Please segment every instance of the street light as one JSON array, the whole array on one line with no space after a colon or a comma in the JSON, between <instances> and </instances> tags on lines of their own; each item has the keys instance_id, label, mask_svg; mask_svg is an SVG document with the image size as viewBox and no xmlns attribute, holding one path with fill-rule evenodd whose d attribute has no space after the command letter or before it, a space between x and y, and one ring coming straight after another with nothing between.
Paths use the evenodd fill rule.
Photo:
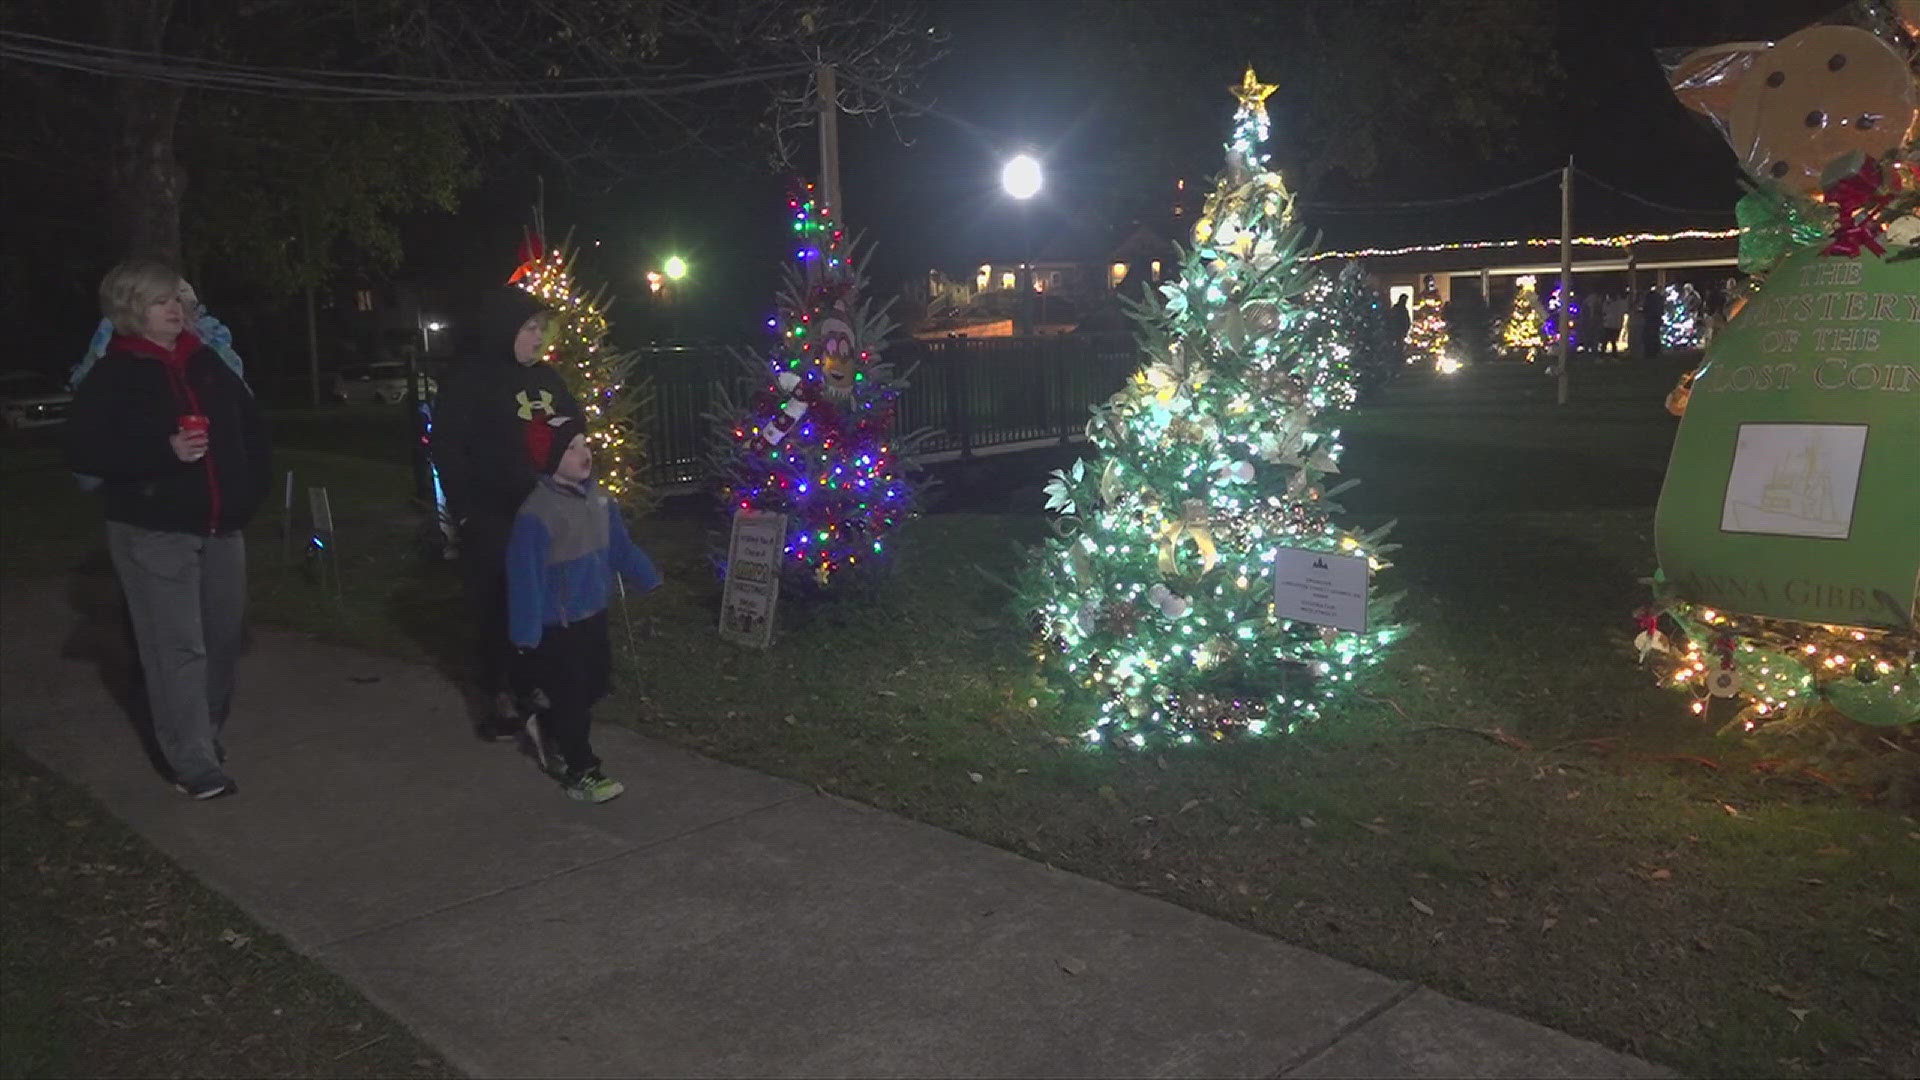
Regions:
<instances>
[{"instance_id":1,"label":"street light","mask_svg":"<svg viewBox=\"0 0 1920 1080\"><path fill-rule=\"evenodd\" d=\"M683 279L688 272L688 265L682 257L675 255L666 260L664 268L668 278L677 281Z\"/></svg>"},{"instance_id":2,"label":"street light","mask_svg":"<svg viewBox=\"0 0 1920 1080\"><path fill-rule=\"evenodd\" d=\"M1041 190L1043 177L1040 164L1032 155L1020 154L1006 162L1001 171L1001 184L1006 193L1014 199L1023 201L1032 197Z\"/></svg>"},{"instance_id":3,"label":"street light","mask_svg":"<svg viewBox=\"0 0 1920 1080\"><path fill-rule=\"evenodd\" d=\"M1026 332L1033 331L1032 309L1034 280L1033 273L1032 230L1026 203L1040 191L1043 183L1043 176L1040 162L1030 154L1021 153L1004 163L1000 177L1001 185L1005 193L1021 205L1021 222L1028 249L1023 278L1019 283L1020 294L1016 310L1021 324L1017 329Z\"/></svg>"}]
</instances>

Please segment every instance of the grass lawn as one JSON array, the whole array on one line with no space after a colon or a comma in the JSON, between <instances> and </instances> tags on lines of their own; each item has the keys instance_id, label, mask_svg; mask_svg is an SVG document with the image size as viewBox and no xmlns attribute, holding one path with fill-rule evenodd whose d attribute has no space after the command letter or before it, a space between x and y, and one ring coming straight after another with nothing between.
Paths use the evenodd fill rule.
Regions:
<instances>
[{"instance_id":1,"label":"grass lawn","mask_svg":"<svg viewBox=\"0 0 1920 1080\"><path fill-rule=\"evenodd\" d=\"M786 775L1355 962L1703 1075L1913 1075L1920 1072L1920 823L1920 758L1911 735L1834 730L1822 744L1773 745L1717 738L1633 664L1631 616L1652 566L1650 517L1674 424L1659 407L1679 364L1577 371L1572 406L1555 408L1550 381L1536 372L1477 368L1454 380L1411 379L1347 427L1346 472L1365 481L1346 501L1363 524L1398 517L1399 564L1380 585L1409 591L1404 616L1417 625L1360 700L1302 736L1147 755L1087 751L1036 680L1023 628L979 568L1003 572L1016 558L1009 542L1039 535L1038 488L1061 454L1018 455L943 468L947 500L902 542L898 580L884 593L783 612L780 638L768 653L739 652L715 639L718 589L704 565L705 512L696 500L675 500L635 531L661 562L670 584L632 608L633 650L616 641L628 686L599 715L728 760ZM303 419L281 430L295 472L334 490L346 595L328 598L272 544L269 522L254 549L256 614L334 638L452 665L462 653L453 574L408 553L418 517L405 506L406 472L364 441L368 426ZM18 456L6 472L0 562L12 573L58 571L93 541L93 520L58 473ZM43 508L31 528L18 524L21 505Z\"/></svg>"}]
</instances>

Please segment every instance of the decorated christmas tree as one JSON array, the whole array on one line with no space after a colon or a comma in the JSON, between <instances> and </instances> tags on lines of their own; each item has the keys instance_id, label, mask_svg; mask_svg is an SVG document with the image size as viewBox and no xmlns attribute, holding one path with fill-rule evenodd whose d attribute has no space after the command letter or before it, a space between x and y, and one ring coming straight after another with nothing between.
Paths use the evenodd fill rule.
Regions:
<instances>
[{"instance_id":1,"label":"decorated christmas tree","mask_svg":"<svg viewBox=\"0 0 1920 1080\"><path fill-rule=\"evenodd\" d=\"M1401 373L1402 363L1388 323L1387 308L1380 290L1371 282L1358 262L1347 260L1330 279L1330 296L1325 302L1331 309L1347 348L1358 401L1367 402Z\"/></svg>"},{"instance_id":2,"label":"decorated christmas tree","mask_svg":"<svg viewBox=\"0 0 1920 1080\"><path fill-rule=\"evenodd\" d=\"M1570 338L1567 348L1571 351L1578 348L1578 330L1581 307L1577 296L1568 299L1568 310L1563 320L1562 313L1562 290L1556 286L1547 297L1543 332L1546 339L1557 348L1563 325Z\"/></svg>"},{"instance_id":3,"label":"decorated christmas tree","mask_svg":"<svg viewBox=\"0 0 1920 1080\"><path fill-rule=\"evenodd\" d=\"M1021 605L1032 616L1046 675L1087 722L1088 741L1136 746L1288 731L1319 716L1403 632L1390 621L1392 600L1367 594L1365 631L1343 631L1277 617L1274 565L1283 548L1357 555L1374 570L1385 568L1382 534L1343 529L1326 478L1337 472L1341 446L1330 413L1353 401L1352 372L1302 295L1312 278L1283 178L1264 165L1269 87L1246 72L1224 171L1198 219L1178 276L1134 308L1144 365L1093 417L1087 432L1099 455L1057 473L1046 490L1057 536L1038 549L1023 581Z\"/></svg>"},{"instance_id":4,"label":"decorated christmas tree","mask_svg":"<svg viewBox=\"0 0 1920 1080\"><path fill-rule=\"evenodd\" d=\"M1680 350L1698 348L1701 344L1704 331L1703 305L1698 294L1690 284L1670 285L1665 288L1660 333L1661 346L1668 350Z\"/></svg>"},{"instance_id":5,"label":"decorated christmas tree","mask_svg":"<svg viewBox=\"0 0 1920 1080\"><path fill-rule=\"evenodd\" d=\"M1503 348L1509 355L1530 363L1535 361L1545 349L1547 342L1544 317L1536 290L1536 278L1531 275L1522 275L1516 281L1517 290L1502 331L1501 340Z\"/></svg>"},{"instance_id":6,"label":"decorated christmas tree","mask_svg":"<svg viewBox=\"0 0 1920 1080\"><path fill-rule=\"evenodd\" d=\"M795 252L770 326L776 341L765 353L743 357L752 396L742 404L725 403L716 416L714 471L720 504L727 511L754 510L784 513L788 518L783 578L796 585L823 589L887 566L895 530L916 513L919 483L907 463L918 435L901 436L895 429L897 398L906 384L881 357L882 346L893 325L884 307L877 310L859 295L865 282L862 261L809 182L790 193L787 206Z\"/></svg>"},{"instance_id":7,"label":"decorated christmas tree","mask_svg":"<svg viewBox=\"0 0 1920 1080\"><path fill-rule=\"evenodd\" d=\"M1407 338L1406 362L1438 368L1447 357L1448 334L1437 284L1432 276L1424 276L1411 310L1411 321Z\"/></svg>"},{"instance_id":8,"label":"decorated christmas tree","mask_svg":"<svg viewBox=\"0 0 1920 1080\"><path fill-rule=\"evenodd\" d=\"M636 414L648 404L648 387L630 382L635 356L609 345L606 312L612 301L603 288L584 292L576 281L575 253L567 242L549 248L537 231L530 233L521 253L524 260L508 281L531 293L556 313L548 332L546 362L558 370L581 406L594 456L594 474L601 487L631 513L648 509L654 496L645 478L645 437L636 424Z\"/></svg>"}]
</instances>

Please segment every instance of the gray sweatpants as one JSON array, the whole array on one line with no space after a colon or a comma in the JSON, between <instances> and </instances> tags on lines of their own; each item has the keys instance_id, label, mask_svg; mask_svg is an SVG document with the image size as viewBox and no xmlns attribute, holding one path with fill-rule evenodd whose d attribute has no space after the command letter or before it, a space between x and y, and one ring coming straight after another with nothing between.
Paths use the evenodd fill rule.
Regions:
<instances>
[{"instance_id":1,"label":"gray sweatpants","mask_svg":"<svg viewBox=\"0 0 1920 1080\"><path fill-rule=\"evenodd\" d=\"M152 712L156 741L177 778L189 783L223 775L213 746L225 723L231 703L236 663L243 640L246 584L244 540L238 532L212 536L156 531L111 521L107 523L110 554L127 599Z\"/></svg>"}]
</instances>

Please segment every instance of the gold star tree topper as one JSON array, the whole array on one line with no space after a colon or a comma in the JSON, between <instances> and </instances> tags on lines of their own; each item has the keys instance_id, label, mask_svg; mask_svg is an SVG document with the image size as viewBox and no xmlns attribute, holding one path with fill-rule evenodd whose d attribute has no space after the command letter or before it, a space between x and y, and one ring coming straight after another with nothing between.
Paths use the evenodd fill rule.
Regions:
<instances>
[{"instance_id":1,"label":"gold star tree topper","mask_svg":"<svg viewBox=\"0 0 1920 1080\"><path fill-rule=\"evenodd\" d=\"M1229 87L1230 91L1236 95L1242 108L1264 108L1264 102L1277 88L1277 84L1264 84L1259 82L1253 68L1249 65L1244 74L1242 83L1235 87Z\"/></svg>"}]
</instances>

